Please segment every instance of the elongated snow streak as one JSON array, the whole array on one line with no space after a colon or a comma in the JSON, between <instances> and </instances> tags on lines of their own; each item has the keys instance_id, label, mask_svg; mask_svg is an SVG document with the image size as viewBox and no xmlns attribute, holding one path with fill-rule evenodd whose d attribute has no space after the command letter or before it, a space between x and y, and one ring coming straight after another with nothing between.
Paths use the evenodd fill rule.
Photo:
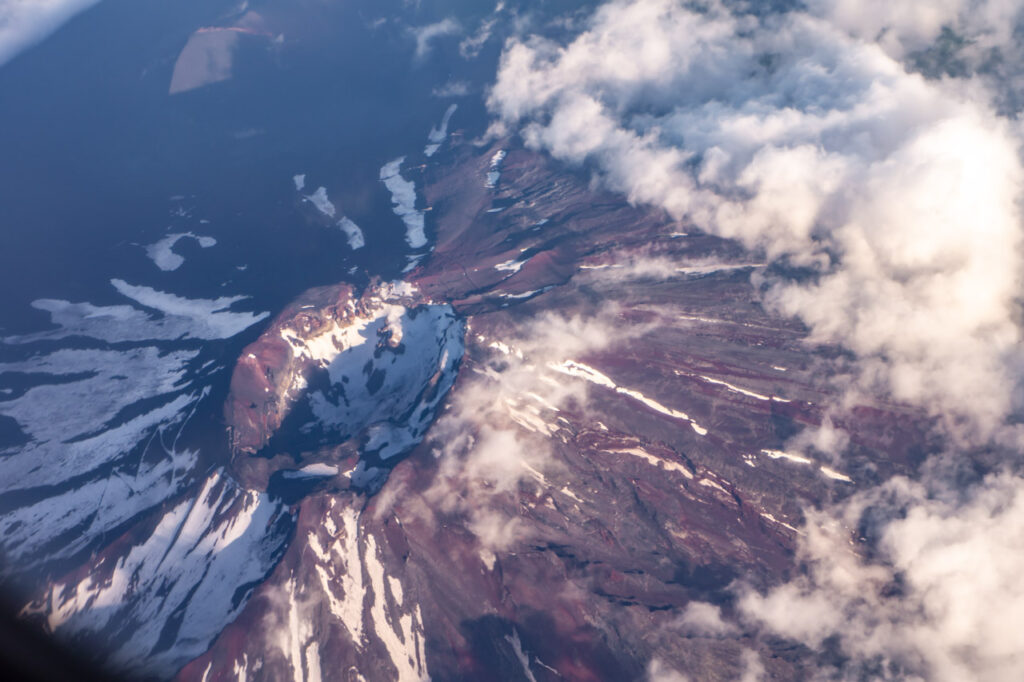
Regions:
<instances>
[{"instance_id":1,"label":"elongated snow streak","mask_svg":"<svg viewBox=\"0 0 1024 682\"><path fill-rule=\"evenodd\" d=\"M338 226L346 236L350 248L354 250L362 248L365 244L365 240L363 232L356 223L347 217L343 217L338 221Z\"/></svg>"},{"instance_id":2,"label":"elongated snow streak","mask_svg":"<svg viewBox=\"0 0 1024 682\"><path fill-rule=\"evenodd\" d=\"M132 285L120 279L112 279L111 283L118 292L142 305L164 313L165 317L180 318L188 322L183 329L184 333L192 338L215 339L229 338L243 331L257 322L267 317L269 313L232 312L228 309L235 303L247 299L247 296L222 297L215 299L188 299L143 286Z\"/></svg>"},{"instance_id":3,"label":"elongated snow streak","mask_svg":"<svg viewBox=\"0 0 1024 682\"><path fill-rule=\"evenodd\" d=\"M762 449L761 453L772 459L784 459L799 464L814 464L814 461L804 456L777 450L767 449ZM848 483L854 483L853 479L848 476L825 465L819 465L818 470L825 476L830 479Z\"/></svg>"},{"instance_id":4,"label":"elongated snow streak","mask_svg":"<svg viewBox=\"0 0 1024 682\"><path fill-rule=\"evenodd\" d=\"M406 224L406 241L411 248L420 248L426 245L427 241L425 233L425 218L423 212L415 208L416 198L416 192L415 183L402 177L400 173L401 164L406 160L404 156L393 160L382 167L380 173L380 179L392 195L393 211Z\"/></svg>"},{"instance_id":5,"label":"elongated snow streak","mask_svg":"<svg viewBox=\"0 0 1024 682\"><path fill-rule=\"evenodd\" d=\"M451 104L446 111L439 126L431 129L428 138L429 144L424 148L424 153L428 158L437 152L447 136L448 127L451 117L457 109L457 104Z\"/></svg>"},{"instance_id":6,"label":"elongated snow streak","mask_svg":"<svg viewBox=\"0 0 1024 682\"><path fill-rule=\"evenodd\" d=\"M636 390L618 386L612 379L590 366L571 360L567 360L561 363L548 363L550 368L561 373L571 376L584 379L592 383L609 388L621 394L629 397L662 414L688 423L695 432L702 436L708 434L707 430L695 422L688 414L668 407L644 395Z\"/></svg>"},{"instance_id":7,"label":"elongated snow streak","mask_svg":"<svg viewBox=\"0 0 1024 682\"><path fill-rule=\"evenodd\" d=\"M681 474L688 479L693 479L694 475L684 466L678 463L661 458L655 456L638 447L632 447L608 450L608 452L619 454L628 454L642 459L646 461L650 464L668 471L673 471Z\"/></svg>"},{"instance_id":8,"label":"elongated snow streak","mask_svg":"<svg viewBox=\"0 0 1024 682\"><path fill-rule=\"evenodd\" d=\"M495 188L500 180L502 164L507 154L506 150L498 150L492 157L486 178L485 187L489 189Z\"/></svg>"},{"instance_id":9,"label":"elongated snow streak","mask_svg":"<svg viewBox=\"0 0 1024 682\"><path fill-rule=\"evenodd\" d=\"M47 624L62 637L102 632L116 648L111 651L110 660L121 666L159 677L169 677L185 663L205 651L224 626L235 618L246 601L234 598L241 588L262 579L274 563L289 533L280 520L283 506L262 493L241 489L219 470L206 479L196 495L167 510L149 536L133 546L123 548L111 570L100 560L99 568L53 586L46 601ZM158 648L169 623L176 623L170 647Z\"/></svg>"},{"instance_id":10,"label":"elongated snow streak","mask_svg":"<svg viewBox=\"0 0 1024 682\"><path fill-rule=\"evenodd\" d=\"M739 387L725 381L705 376L698 377L708 383L720 385L733 392L764 401L773 401L783 403L788 403L792 401L775 396L771 396L758 393Z\"/></svg>"}]
</instances>

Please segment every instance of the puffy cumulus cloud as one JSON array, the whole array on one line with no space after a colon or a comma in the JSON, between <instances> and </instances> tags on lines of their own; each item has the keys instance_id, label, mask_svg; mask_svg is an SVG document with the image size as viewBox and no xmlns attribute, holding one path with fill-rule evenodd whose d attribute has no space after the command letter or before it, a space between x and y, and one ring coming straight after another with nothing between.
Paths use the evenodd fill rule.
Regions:
<instances>
[{"instance_id":1,"label":"puffy cumulus cloud","mask_svg":"<svg viewBox=\"0 0 1024 682\"><path fill-rule=\"evenodd\" d=\"M647 670L647 682L689 682L689 678L676 670L661 660L656 658L649 663Z\"/></svg>"},{"instance_id":2,"label":"puffy cumulus cloud","mask_svg":"<svg viewBox=\"0 0 1024 682\"><path fill-rule=\"evenodd\" d=\"M862 39L876 41L890 54L899 58L934 45L944 31L951 31L965 39L964 48L981 58L985 52L1010 46L1013 42L1013 34L1024 10L1018 0L932 0L926 3L909 0L807 0L806 7L811 13L824 18Z\"/></svg>"},{"instance_id":3,"label":"puffy cumulus cloud","mask_svg":"<svg viewBox=\"0 0 1024 682\"><path fill-rule=\"evenodd\" d=\"M468 525L469 530L478 538L482 546L487 549L505 550L524 539L528 536L528 532L523 526L522 522L514 517L510 518L504 514L491 510L484 510L476 512Z\"/></svg>"},{"instance_id":4,"label":"puffy cumulus cloud","mask_svg":"<svg viewBox=\"0 0 1024 682\"><path fill-rule=\"evenodd\" d=\"M705 602L691 602L675 622L674 627L684 634L690 636L721 637L734 635L737 631L736 625L724 619L719 607Z\"/></svg>"},{"instance_id":5,"label":"puffy cumulus cloud","mask_svg":"<svg viewBox=\"0 0 1024 682\"><path fill-rule=\"evenodd\" d=\"M742 653L743 672L738 682L759 682L766 679L766 670L758 654L751 650L747 649Z\"/></svg>"},{"instance_id":6,"label":"puffy cumulus cloud","mask_svg":"<svg viewBox=\"0 0 1024 682\"><path fill-rule=\"evenodd\" d=\"M811 342L844 345L861 359L860 387L960 418L982 434L995 427L1011 409L1016 380L1009 371L1021 337L1014 320L1020 281L1020 191L1022 172L1013 126L993 112L975 82L926 80L877 43L861 38L873 28L852 29L836 19L854 15L841 3L811 3L818 16L802 11L757 16L733 13L715 1L697 10L679 0L614 0L596 11L586 29L565 46L538 37L508 42L488 102L497 119L496 131L519 130L527 145L574 164L587 164L607 186L717 235L733 239L802 271L804 276L764 280L768 305L809 325ZM907 11L906 26L934 13L927 26L942 26L951 11L896 2ZM920 40L926 41L939 29L922 28Z\"/></svg>"},{"instance_id":7,"label":"puffy cumulus cloud","mask_svg":"<svg viewBox=\"0 0 1024 682\"><path fill-rule=\"evenodd\" d=\"M809 11L831 22L857 38L876 41L888 54L907 63L915 70L930 76L977 77L989 86L994 104L1003 113L1017 113L1024 110L1024 44L1018 39L1024 28L1024 7L1016 0L939 0L923 3L912 0L855 2L851 0L811 0L807 4Z\"/></svg>"},{"instance_id":8,"label":"puffy cumulus cloud","mask_svg":"<svg viewBox=\"0 0 1024 682\"><path fill-rule=\"evenodd\" d=\"M1024 571L1024 480L999 474L974 487L959 504L950 502L956 492L927 490L921 484L898 479L854 499L839 518L819 513L809 522L800 553L809 570L802 576L764 595L750 591L739 602L745 616L781 635L822 650L830 637L848 659L837 676L843 679L930 680L938 682L976 680L995 682L1024 679L1024 657L1020 645L1021 615L1024 611L1024 587L1019 579ZM900 515L879 528L873 547L877 557L871 562L864 561L852 546L850 526L865 525L868 510L875 516L883 508ZM835 677L836 670L821 670L821 677Z\"/></svg>"},{"instance_id":9,"label":"puffy cumulus cloud","mask_svg":"<svg viewBox=\"0 0 1024 682\"><path fill-rule=\"evenodd\" d=\"M810 426L801 431L787 441L786 446L787 451L806 453L812 453L816 456L831 460L834 463L838 464L842 453L846 451L850 441L849 433L835 425L831 413L827 412L818 426Z\"/></svg>"},{"instance_id":10,"label":"puffy cumulus cloud","mask_svg":"<svg viewBox=\"0 0 1024 682\"><path fill-rule=\"evenodd\" d=\"M0 67L24 50L43 40L76 14L96 4L99 0L0 0Z\"/></svg>"},{"instance_id":11,"label":"puffy cumulus cloud","mask_svg":"<svg viewBox=\"0 0 1024 682\"><path fill-rule=\"evenodd\" d=\"M497 132L518 131L527 145L592 170L600 181L634 201L663 208L676 219L739 242L775 266L753 272L769 308L807 323L810 343L842 345L856 357L853 380L843 377L847 400L879 394L922 407L943 420L954 448L992 443L1019 448L1005 426L1020 407L1021 164L1020 125L1001 115L1004 94L993 90L999 59L1021 52L1012 37L1020 24L1020 3L997 0L939 0L935 3L810 0L799 9L756 16L734 11L713 0L700 6L678 0L613 0L598 9L576 37L563 45L538 37L508 41L489 101ZM764 593L742 587L737 607L746 632L780 635L803 643L820 653L821 679L1017 680L1024 676L1018 636L1024 611L1024 479L996 474L963 491L957 477L929 465L921 482L900 478L857 494L837 509L808 510L795 578ZM792 445L837 456L849 438L829 422L796 437ZM678 625L708 632L737 628L712 607L691 605ZM672 276L678 266L655 259L622 275ZM655 660L650 678L679 674ZM920 66L925 53L941 61L931 74ZM752 680L764 672L755 655L748 667Z\"/></svg>"}]
</instances>

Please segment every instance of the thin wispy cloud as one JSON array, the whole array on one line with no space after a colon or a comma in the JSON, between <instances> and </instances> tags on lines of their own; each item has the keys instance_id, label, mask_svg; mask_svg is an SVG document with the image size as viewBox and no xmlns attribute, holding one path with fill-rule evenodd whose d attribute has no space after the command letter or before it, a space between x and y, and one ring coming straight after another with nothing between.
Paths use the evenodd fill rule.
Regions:
<instances>
[{"instance_id":1,"label":"thin wispy cloud","mask_svg":"<svg viewBox=\"0 0 1024 682\"><path fill-rule=\"evenodd\" d=\"M417 60L425 58L430 52L435 41L441 38L459 34L463 31L461 26L454 18L446 18L440 21L427 25L409 28L409 32L415 42L415 56Z\"/></svg>"}]
</instances>

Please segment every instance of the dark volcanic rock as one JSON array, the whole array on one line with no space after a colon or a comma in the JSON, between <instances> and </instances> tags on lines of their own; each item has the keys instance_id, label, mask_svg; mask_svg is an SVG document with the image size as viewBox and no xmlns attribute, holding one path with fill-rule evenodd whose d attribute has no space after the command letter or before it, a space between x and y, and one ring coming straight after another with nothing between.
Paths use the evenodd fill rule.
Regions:
<instances>
[{"instance_id":1,"label":"dark volcanic rock","mask_svg":"<svg viewBox=\"0 0 1024 682\"><path fill-rule=\"evenodd\" d=\"M231 446L234 451L254 453L262 449L279 428L297 396L290 393L293 387L302 386L317 365L310 357L297 357L292 345L282 333L286 329L310 338L334 326L348 324L355 316L354 305L356 298L352 287L346 284L309 291L283 311L259 340L246 348L235 367L231 382L231 391L225 410L225 419L231 433Z\"/></svg>"}]
</instances>

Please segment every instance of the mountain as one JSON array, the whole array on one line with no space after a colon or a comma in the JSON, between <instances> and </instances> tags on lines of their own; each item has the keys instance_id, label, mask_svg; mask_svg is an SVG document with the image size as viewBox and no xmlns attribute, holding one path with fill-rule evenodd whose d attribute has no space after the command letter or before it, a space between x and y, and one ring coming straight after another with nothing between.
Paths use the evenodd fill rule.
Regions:
<instances>
[{"instance_id":1,"label":"mountain","mask_svg":"<svg viewBox=\"0 0 1024 682\"><path fill-rule=\"evenodd\" d=\"M0 262L0 614L111 675L140 680L437 681L927 679L1019 680L1020 557L1024 548L1019 284L1022 280L1020 74L1024 13L994 0L953 1L925 10L894 2L854 12L847 3L636 0L518 2L249 0L55 2L39 7L1 1L0 38L0 196L6 236Z\"/></svg>"}]
</instances>

